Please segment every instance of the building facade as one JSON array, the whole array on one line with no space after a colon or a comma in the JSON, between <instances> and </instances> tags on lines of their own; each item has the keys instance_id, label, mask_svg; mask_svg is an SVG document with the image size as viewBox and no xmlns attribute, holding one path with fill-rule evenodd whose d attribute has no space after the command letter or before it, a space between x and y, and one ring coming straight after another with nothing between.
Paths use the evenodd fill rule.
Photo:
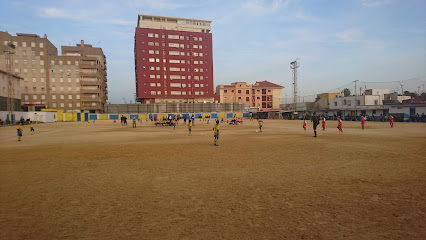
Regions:
<instances>
[{"instance_id":1,"label":"building facade","mask_svg":"<svg viewBox=\"0 0 426 240\"><path fill-rule=\"evenodd\" d=\"M265 110L280 109L280 105L282 100L282 90L284 87L265 80L266 81L256 82L255 84L249 85L245 82L236 82L229 85L218 85L216 88L216 92L219 96L219 103L236 103L249 104L251 108L257 108L260 110Z\"/></svg>"},{"instance_id":2,"label":"building facade","mask_svg":"<svg viewBox=\"0 0 426 240\"><path fill-rule=\"evenodd\" d=\"M35 34L25 34L19 33L13 36L6 32L0 32L0 42L4 50L10 50L7 43L12 43L15 47L10 66L14 74L20 76L23 80L21 83L21 109L25 111L38 111L43 108L63 109L69 111L76 111L85 110L95 112L103 112L107 97L106 84L106 61L102 49L93 47L83 42L74 47L62 47L62 52L63 56L58 56L56 47L48 40L46 35L42 38ZM80 82L80 78L86 78L85 74L86 69L91 69L89 75L95 77L99 83L95 85L99 90L92 93L85 92L85 85ZM5 70L7 62L5 54L3 50L0 54L0 69ZM90 62L94 62L92 66Z\"/></svg>"},{"instance_id":3,"label":"building facade","mask_svg":"<svg viewBox=\"0 0 426 240\"><path fill-rule=\"evenodd\" d=\"M21 84L22 78L13 74L9 74L8 72L1 70L0 71L0 111L8 111L7 104L9 96L9 78L11 81L11 100L13 103L13 107L12 111L20 111L21 107Z\"/></svg>"},{"instance_id":4,"label":"building facade","mask_svg":"<svg viewBox=\"0 0 426 240\"><path fill-rule=\"evenodd\" d=\"M88 110L92 112L103 112L108 97L107 82L107 74L106 57L103 52L102 48L93 47L89 44L85 44L83 39L80 44L76 44L76 46L61 46L62 55L61 58L67 58L67 62L75 58L79 59L78 69L75 67L76 75L76 83L70 88L76 92L70 92L70 94L75 94L75 104L80 105L80 109L84 110ZM68 69L72 74L73 69Z\"/></svg>"},{"instance_id":5,"label":"building facade","mask_svg":"<svg viewBox=\"0 0 426 240\"><path fill-rule=\"evenodd\" d=\"M134 49L135 55L136 96L138 101L144 103L199 102L214 102L212 37L210 25L211 21L184 18L149 15L139 15L137 27L135 31L135 45Z\"/></svg>"}]
</instances>

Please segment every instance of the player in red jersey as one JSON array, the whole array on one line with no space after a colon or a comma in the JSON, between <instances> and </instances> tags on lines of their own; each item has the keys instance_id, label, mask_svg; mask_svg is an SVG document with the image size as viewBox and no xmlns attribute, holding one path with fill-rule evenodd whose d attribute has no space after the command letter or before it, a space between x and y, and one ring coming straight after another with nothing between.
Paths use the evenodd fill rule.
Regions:
<instances>
[{"instance_id":1,"label":"player in red jersey","mask_svg":"<svg viewBox=\"0 0 426 240\"><path fill-rule=\"evenodd\" d=\"M363 116L361 116L361 122L362 130L366 129L365 128L365 117Z\"/></svg>"},{"instance_id":2,"label":"player in red jersey","mask_svg":"<svg viewBox=\"0 0 426 240\"><path fill-rule=\"evenodd\" d=\"M339 129L339 132L343 132L342 127L342 121L339 115L338 120L338 124L337 128Z\"/></svg>"}]
</instances>

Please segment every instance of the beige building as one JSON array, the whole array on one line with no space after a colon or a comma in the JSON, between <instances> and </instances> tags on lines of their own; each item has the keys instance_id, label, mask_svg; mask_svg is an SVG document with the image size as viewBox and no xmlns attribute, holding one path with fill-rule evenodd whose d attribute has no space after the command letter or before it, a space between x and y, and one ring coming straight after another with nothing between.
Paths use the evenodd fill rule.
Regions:
<instances>
[{"instance_id":1,"label":"beige building","mask_svg":"<svg viewBox=\"0 0 426 240\"><path fill-rule=\"evenodd\" d=\"M0 111L7 111L7 103L9 96L9 78L11 81L11 92L12 96L11 96L13 103L13 111L20 111L21 107L21 81L23 80L21 77L14 75L2 70L0 70Z\"/></svg>"},{"instance_id":2,"label":"beige building","mask_svg":"<svg viewBox=\"0 0 426 240\"><path fill-rule=\"evenodd\" d=\"M236 103L249 104L251 108L257 108L260 110L266 110L279 109L282 99L282 90L284 87L265 80L266 81L256 82L255 84L249 85L245 82L236 82L229 85L218 85L216 88L216 94L219 94L219 103Z\"/></svg>"},{"instance_id":3,"label":"beige building","mask_svg":"<svg viewBox=\"0 0 426 240\"><path fill-rule=\"evenodd\" d=\"M106 101L106 60L101 48L94 48L90 45L79 44L75 47L62 47L62 52L63 56L58 56L56 47L48 40L46 35L42 38L35 34L23 34L19 33L15 36L10 35L9 33L0 31L0 43L3 48L7 50L9 48L6 44L11 43L15 45L14 54L12 54L11 68L13 73L23 78L21 85L21 106L24 111L38 111L43 108L63 109L70 111L90 110L92 112L103 112ZM93 68L102 72L99 86L102 90L94 92L87 101L83 101L83 95L86 100L86 92L80 90L85 88L80 80L81 65L88 63L93 62ZM0 54L0 69L6 70L6 56L3 50Z\"/></svg>"},{"instance_id":4,"label":"beige building","mask_svg":"<svg viewBox=\"0 0 426 240\"><path fill-rule=\"evenodd\" d=\"M143 14L138 14L138 22L137 26L141 28L161 29L166 30L171 30L188 32L192 32L209 33L211 30L211 21L196 19L187 18L173 17L153 15Z\"/></svg>"}]
</instances>

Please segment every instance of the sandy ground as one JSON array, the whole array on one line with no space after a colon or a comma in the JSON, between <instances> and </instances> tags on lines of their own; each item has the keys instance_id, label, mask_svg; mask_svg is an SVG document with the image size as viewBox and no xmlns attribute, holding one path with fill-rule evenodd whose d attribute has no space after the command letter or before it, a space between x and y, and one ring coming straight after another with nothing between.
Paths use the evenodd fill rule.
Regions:
<instances>
[{"instance_id":1,"label":"sandy ground","mask_svg":"<svg viewBox=\"0 0 426 240\"><path fill-rule=\"evenodd\" d=\"M367 122L366 131L361 131L359 122L343 122L344 132L338 133L336 122L327 121L327 131L319 131L319 138L312 138L311 122L307 132L303 131L301 121L265 120L264 133L256 133L257 122L245 121L243 125L233 126L221 124L219 147L213 146L213 125L197 121L191 137L185 126L179 125L175 131L170 127L157 127L145 122L136 129L108 121L42 124L35 126L36 134L29 137L29 127L25 126L22 141L17 143L16 131L13 127L0 128L0 239L426 239L426 180L426 124L414 123L396 123L392 130L387 123Z\"/></svg>"}]
</instances>

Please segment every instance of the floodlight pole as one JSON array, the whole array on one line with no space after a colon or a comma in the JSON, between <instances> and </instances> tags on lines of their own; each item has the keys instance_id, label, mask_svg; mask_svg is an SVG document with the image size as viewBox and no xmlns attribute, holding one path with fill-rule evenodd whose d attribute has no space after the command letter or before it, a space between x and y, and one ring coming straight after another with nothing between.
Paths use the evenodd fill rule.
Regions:
<instances>
[{"instance_id":1,"label":"floodlight pole","mask_svg":"<svg viewBox=\"0 0 426 240\"><path fill-rule=\"evenodd\" d=\"M294 61L290 63L290 67L293 71L293 95L294 111L297 112L297 68L299 67L299 63L296 61Z\"/></svg>"}]
</instances>

